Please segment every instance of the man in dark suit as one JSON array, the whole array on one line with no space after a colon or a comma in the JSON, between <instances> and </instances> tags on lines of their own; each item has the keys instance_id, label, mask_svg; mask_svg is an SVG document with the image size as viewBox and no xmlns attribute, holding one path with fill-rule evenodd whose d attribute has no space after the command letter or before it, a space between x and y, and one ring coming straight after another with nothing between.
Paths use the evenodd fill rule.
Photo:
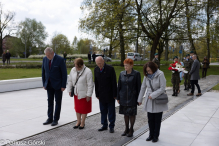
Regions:
<instances>
[{"instance_id":1,"label":"man in dark suit","mask_svg":"<svg viewBox=\"0 0 219 146\"><path fill-rule=\"evenodd\" d=\"M115 71L113 67L106 64L105 65L104 59L100 56L96 58L96 62L97 66L94 70L95 82L95 90L96 96L99 100L99 104L101 113L101 123L103 126L97 131L103 131L108 129L108 125L107 116L110 123L109 125L110 131L110 133L114 133L114 129L116 116L115 111L115 100L117 96L117 88L116 75Z\"/></svg>"},{"instance_id":2,"label":"man in dark suit","mask_svg":"<svg viewBox=\"0 0 219 146\"><path fill-rule=\"evenodd\" d=\"M47 89L48 101L48 117L47 121L42 124L44 125L51 124L51 126L54 126L58 124L58 121L60 117L61 107L62 97L63 91L64 91L66 87L67 77L67 73L66 66L64 60L65 59L60 56L59 56L54 53L52 48L47 47L44 52L46 55L47 56L43 58L42 71L42 77L43 87L46 91ZM55 107L55 113L53 117L54 98L54 95L55 97L56 104Z\"/></svg>"},{"instance_id":3,"label":"man in dark suit","mask_svg":"<svg viewBox=\"0 0 219 146\"><path fill-rule=\"evenodd\" d=\"M94 64L95 62L95 60L97 56L96 55L94 51L92 55L93 61Z\"/></svg>"},{"instance_id":4,"label":"man in dark suit","mask_svg":"<svg viewBox=\"0 0 219 146\"><path fill-rule=\"evenodd\" d=\"M192 88L191 93L187 94L189 96L193 96L194 94L194 92L195 88L194 86L195 84L198 89L198 94L195 96L199 96L203 95L201 93L200 87L198 83L198 81L200 78L199 72L200 66L200 64L198 60L197 59L197 55L193 55L192 58L194 61L192 65L191 71L189 73L191 76L190 81Z\"/></svg>"},{"instance_id":5,"label":"man in dark suit","mask_svg":"<svg viewBox=\"0 0 219 146\"><path fill-rule=\"evenodd\" d=\"M10 64L10 59L11 55L9 51L8 49L6 55L7 65Z\"/></svg>"}]
</instances>

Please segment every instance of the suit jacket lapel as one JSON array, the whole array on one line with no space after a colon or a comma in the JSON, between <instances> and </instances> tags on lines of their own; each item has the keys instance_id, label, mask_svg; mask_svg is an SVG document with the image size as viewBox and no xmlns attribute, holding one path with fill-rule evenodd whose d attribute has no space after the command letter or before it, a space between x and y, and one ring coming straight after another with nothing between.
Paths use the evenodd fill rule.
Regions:
<instances>
[{"instance_id":1,"label":"suit jacket lapel","mask_svg":"<svg viewBox=\"0 0 219 146\"><path fill-rule=\"evenodd\" d=\"M49 59L47 57L45 63L46 63L45 67L49 70Z\"/></svg>"}]
</instances>

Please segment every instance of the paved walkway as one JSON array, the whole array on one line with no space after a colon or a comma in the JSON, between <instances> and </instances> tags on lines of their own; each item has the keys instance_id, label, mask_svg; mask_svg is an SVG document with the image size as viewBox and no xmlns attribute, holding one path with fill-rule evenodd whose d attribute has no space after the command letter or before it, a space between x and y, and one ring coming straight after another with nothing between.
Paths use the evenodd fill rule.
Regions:
<instances>
[{"instance_id":1,"label":"paved walkway","mask_svg":"<svg viewBox=\"0 0 219 146\"><path fill-rule=\"evenodd\" d=\"M211 92L207 92L202 96L194 101L190 103L186 106L164 121L162 122L161 131L158 143L146 142L146 139L150 133L148 132L144 134L134 141L127 145L130 146L139 146L143 145L152 146L219 146L219 93Z\"/></svg>"},{"instance_id":2,"label":"paved walkway","mask_svg":"<svg viewBox=\"0 0 219 146\"><path fill-rule=\"evenodd\" d=\"M123 116L118 114L118 106L117 109L115 133L111 135L108 131L101 133L96 130L101 127L100 123L99 104L93 93L92 106L92 111L86 121L86 126L84 130L80 131L76 130L72 130L72 127L75 123L76 118L74 108L74 100L68 96L66 90L63 95L63 101L62 106L61 117L59 122L59 126L53 127L49 125L44 126L42 123L47 119L46 113L47 109L47 98L46 91L41 88L37 88L39 89L35 89L16 91L12 92L0 93L0 113L1 117L0 124L0 145L5 143L7 140L11 141L23 139L24 140L44 140L48 143L45 145L72 145L72 143L77 146L78 145L91 145L95 146L100 145L100 146L104 145L108 146L117 143L125 138L120 136L124 129L124 123ZM172 91L170 88L167 92L169 96L169 111L173 109L180 104L192 98L185 95L189 92L182 90L178 97L171 97ZM147 124L147 118L146 113L142 110L143 106L138 106L138 113L135 125L135 130L136 132ZM200 85L202 90L205 90L219 82L219 76L213 75L211 76L207 76L207 79L200 80ZM135 137L138 133L134 133ZM183 89L182 85L180 89Z\"/></svg>"},{"instance_id":3,"label":"paved walkway","mask_svg":"<svg viewBox=\"0 0 219 146\"><path fill-rule=\"evenodd\" d=\"M0 146L2 141L7 139L12 141L22 139L26 137L40 133L57 127L57 126L53 127L49 125L43 125L42 123L46 121L47 117L47 92L42 88L36 88L38 89L33 89L17 91L10 92L0 93L0 113L1 117L0 124ZM74 108L74 98L70 97L69 96L66 90L63 92L62 107L59 124L58 127L76 120L76 116ZM87 115L90 116L100 112L99 109L99 102L93 93L92 98L92 112ZM118 104L115 105L118 106Z\"/></svg>"}]
</instances>

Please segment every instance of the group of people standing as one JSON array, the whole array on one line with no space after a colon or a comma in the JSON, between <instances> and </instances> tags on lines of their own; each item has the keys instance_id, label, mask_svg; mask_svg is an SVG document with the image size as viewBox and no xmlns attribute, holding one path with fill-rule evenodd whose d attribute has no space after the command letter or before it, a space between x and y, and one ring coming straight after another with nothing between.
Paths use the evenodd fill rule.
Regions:
<instances>
[{"instance_id":1,"label":"group of people standing","mask_svg":"<svg viewBox=\"0 0 219 146\"><path fill-rule=\"evenodd\" d=\"M6 60L7 61L7 65L10 64L10 59L11 55L9 51L8 49L6 54L4 50L2 56L3 65L5 65Z\"/></svg>"},{"instance_id":2,"label":"group of people standing","mask_svg":"<svg viewBox=\"0 0 219 146\"><path fill-rule=\"evenodd\" d=\"M94 70L94 82L92 72L89 68L85 66L83 59L78 58L73 61L75 66L71 70L67 81L67 72L65 63L63 58L57 55L53 52L53 49L48 47L44 52L47 56L43 58L42 73L43 88L47 90L48 100L48 119L42 124L46 125L51 124L51 126L57 125L60 117L62 96L63 92L66 88L66 81L67 83L67 91L70 97L74 96L74 107L76 112L77 120L76 125L73 126L74 129L84 129L85 125L85 121L88 113L92 112L92 97L94 86L96 98L99 100L99 106L101 114L101 121L102 127L97 130L100 131L104 131L109 129L109 133L114 133L114 130L116 118L115 104L116 100L120 105L118 113L124 115L124 132L120 135L123 136L132 137L134 132L134 128L137 112L137 106L141 105L145 96L144 105L144 109L147 113L150 133L146 141L157 142L159 136L163 111L169 110L167 103L159 103L155 101L161 94L165 93L166 84L166 80L163 72L159 69L160 65L158 58L158 54L155 54L155 59L146 63L143 68L144 78L141 85L141 74L137 71L133 69L134 63L133 59L124 59L124 70L120 74L117 83L116 75L114 67L106 64L102 56L95 57L95 62L97 66ZM190 96L194 94L194 84L198 89L197 97L201 95L201 91L198 84L199 76L199 70L200 64L195 54L191 54L192 56L188 54L183 62L184 62L185 68L188 72L188 74L184 74L184 80L185 89L187 91L191 82L192 91L188 95ZM172 74L172 79L174 94L179 90L180 74L178 72ZM55 112L53 115L54 97L56 102L55 108ZM206 68L208 64L204 59L203 63ZM178 61L178 57L174 56L174 62Z\"/></svg>"},{"instance_id":3,"label":"group of people standing","mask_svg":"<svg viewBox=\"0 0 219 146\"><path fill-rule=\"evenodd\" d=\"M200 66L200 64L198 60L197 61L197 56L192 50L189 55L188 53L185 58L184 57L183 62L179 62L179 60L178 56L175 56L173 59L174 63L180 63L185 69L188 73L180 72L176 71L172 73L172 76L171 81L173 85L173 92L172 96L177 96L180 92L180 84L182 79L184 78L184 86L185 86L184 90L189 91L190 87L191 88L191 92L188 94L186 95L191 96L193 96L194 95L195 87L194 88L195 84L198 90L198 94L195 96L199 96L203 95L201 93L200 85L199 87L198 81L200 78L199 72ZM207 70L209 67L209 61L205 56L204 59L202 63L203 64L202 69L202 78L206 78ZM155 53L155 57L152 61L158 65L156 66L160 66L160 63L158 59L158 53Z\"/></svg>"},{"instance_id":4,"label":"group of people standing","mask_svg":"<svg viewBox=\"0 0 219 146\"><path fill-rule=\"evenodd\" d=\"M168 110L167 104L159 104L154 101L160 95L165 92L166 84L166 80L164 74L155 63L151 62L146 63L143 68L144 76L143 82L141 85L141 76L139 72L133 69L134 61L130 59L124 59L124 71L121 72L118 81L118 86L114 67L106 64L102 56L95 57L95 62L97 66L94 70L94 84L93 81L93 77L92 72L89 68L85 66L84 62L80 57L74 60L75 67L72 68L67 81L67 73L64 61L64 59L53 52L52 48L46 48L45 51L46 56L43 60L42 71L43 88L47 90L48 98L48 119L43 124L45 125L50 124L53 126L57 125L60 116L61 108L62 93L66 87L65 83L68 82L67 89L70 97L74 91L74 100L77 122L73 129L84 129L85 125L85 121L87 114L91 112L92 106L92 96L94 85L96 97L99 101L99 106L101 114L101 121L102 127L97 131L104 131L109 129L109 133L114 133L114 130L116 118L115 104L116 100L120 105L118 113L124 115L124 131L121 135L123 136L132 137L134 132L134 128L137 112L137 106L141 105L145 96L144 105L144 109L148 114L148 120L150 131L149 137L145 141L150 141L157 142L159 137L161 122L163 111ZM55 113L53 117L53 106L54 95L56 102ZM150 80L151 85L148 84Z\"/></svg>"}]
</instances>

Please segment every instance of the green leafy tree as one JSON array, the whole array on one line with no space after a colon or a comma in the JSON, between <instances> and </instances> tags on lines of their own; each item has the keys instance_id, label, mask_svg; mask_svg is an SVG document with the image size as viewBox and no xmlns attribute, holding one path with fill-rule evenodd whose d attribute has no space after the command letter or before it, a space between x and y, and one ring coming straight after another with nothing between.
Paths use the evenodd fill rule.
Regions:
<instances>
[{"instance_id":1,"label":"green leafy tree","mask_svg":"<svg viewBox=\"0 0 219 146\"><path fill-rule=\"evenodd\" d=\"M52 43L52 48L54 49L55 53L62 54L65 52L68 53L72 53L72 50L70 48L70 42L66 36L62 34L57 34L59 35L55 35L52 39L51 41Z\"/></svg>"},{"instance_id":2,"label":"green leafy tree","mask_svg":"<svg viewBox=\"0 0 219 146\"><path fill-rule=\"evenodd\" d=\"M46 39L48 35L46 31L44 30L46 29L44 25L40 22L38 22L34 19L26 18L25 21L20 22L19 27L18 25L17 35L22 41L25 45L26 49L26 54L27 58L30 54L37 54L39 53L38 46L43 46L45 45L44 42ZM22 51L25 51L25 47L24 50ZM32 51L27 51L30 50Z\"/></svg>"}]
</instances>

